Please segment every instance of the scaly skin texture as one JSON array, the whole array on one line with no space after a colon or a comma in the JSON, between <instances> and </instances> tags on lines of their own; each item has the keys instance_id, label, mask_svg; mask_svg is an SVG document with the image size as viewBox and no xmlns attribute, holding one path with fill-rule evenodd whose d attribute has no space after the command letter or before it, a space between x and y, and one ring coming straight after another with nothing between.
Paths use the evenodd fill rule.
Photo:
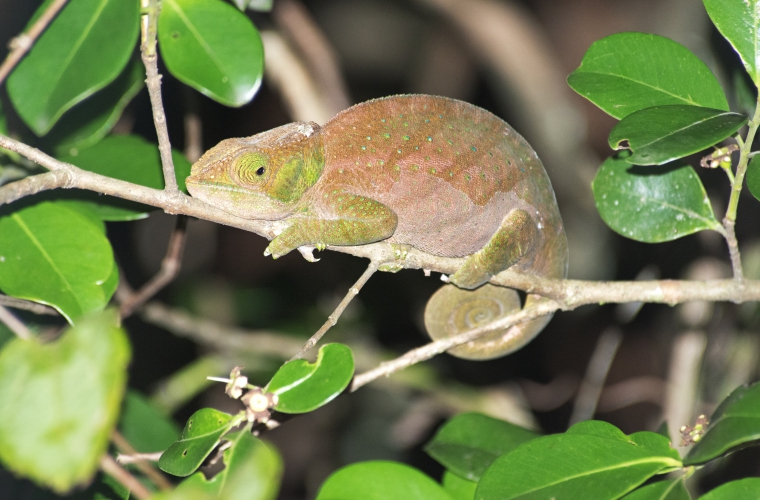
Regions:
<instances>
[{"instance_id":1,"label":"scaly skin texture","mask_svg":"<svg viewBox=\"0 0 760 500\"><path fill-rule=\"evenodd\" d=\"M514 295L482 314L478 291L492 276L509 267L551 277L566 277L567 243L551 185L542 164L528 143L505 122L481 108L448 98L410 94L373 100L348 108L321 127L313 123L293 123L252 137L224 140L195 163L186 185L193 196L243 218L287 221L288 227L270 242L266 253L276 258L304 245L361 245L383 240L443 257L466 257L465 263L450 279L458 288L477 291L452 293L453 299L428 306L428 331L435 338L456 334L460 328L471 328L514 310ZM539 332L550 318L541 318L453 350L452 354L472 359L488 359L517 350ZM476 305L473 313L454 312L458 306ZM457 328L451 314L470 319ZM515 293L506 288L496 292Z\"/></svg>"}]
</instances>

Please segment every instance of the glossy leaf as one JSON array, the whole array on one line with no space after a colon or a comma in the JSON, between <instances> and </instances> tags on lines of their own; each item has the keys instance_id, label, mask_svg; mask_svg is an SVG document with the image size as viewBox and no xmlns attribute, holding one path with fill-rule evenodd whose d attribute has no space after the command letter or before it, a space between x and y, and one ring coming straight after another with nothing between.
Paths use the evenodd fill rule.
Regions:
<instances>
[{"instance_id":1,"label":"glossy leaf","mask_svg":"<svg viewBox=\"0 0 760 500\"><path fill-rule=\"evenodd\" d=\"M182 477L190 475L200 466L203 461L219 443L222 435L226 433L232 426L237 425L232 416L226 413L210 408L204 408L197 411L189 418L180 438L165 451L160 458L158 464L161 469L168 473Z\"/></svg>"},{"instance_id":2,"label":"glossy leaf","mask_svg":"<svg viewBox=\"0 0 760 500\"><path fill-rule=\"evenodd\" d=\"M703 186L696 173L691 166L668 165L657 167L641 167L629 165L621 154L618 158L609 158L603 163L592 184L595 203L602 218L609 227L621 235L639 241L653 243L673 240L706 229L717 229L721 226L715 217Z\"/></svg>"},{"instance_id":3,"label":"glossy leaf","mask_svg":"<svg viewBox=\"0 0 760 500\"><path fill-rule=\"evenodd\" d=\"M311 411L327 403L339 395L349 384L354 372L354 362L351 350L343 344L334 343L322 346L314 363L303 360L291 361L285 364L277 371L265 390L278 396L278 403L274 408L284 413L303 413Z\"/></svg>"},{"instance_id":4,"label":"glossy leaf","mask_svg":"<svg viewBox=\"0 0 760 500\"><path fill-rule=\"evenodd\" d=\"M698 499L700 500L756 500L760 491L760 478L754 477L750 477L726 483L712 490Z\"/></svg>"},{"instance_id":5,"label":"glossy leaf","mask_svg":"<svg viewBox=\"0 0 760 500\"><path fill-rule=\"evenodd\" d=\"M164 186L160 155L156 145L134 135L119 135L106 138L95 145L80 152L75 156L61 156L59 160L74 164L83 169L103 175L161 190ZM103 220L114 221L134 220L145 217L152 207L90 192L76 191L72 194L63 196L83 201L96 211ZM186 192L185 179L190 173L191 164L180 152L173 150L172 155L175 166L175 173L180 189Z\"/></svg>"},{"instance_id":6,"label":"glossy leaf","mask_svg":"<svg viewBox=\"0 0 760 500\"><path fill-rule=\"evenodd\" d=\"M354 369L354 362L351 350L343 344L334 343L321 346L316 362L312 363L302 360L291 361L282 366L275 374L266 388L267 392L273 393L278 396L278 403L274 408L284 413L303 413L312 411L327 403L339 395L348 385L353 377Z\"/></svg>"},{"instance_id":7,"label":"glossy leaf","mask_svg":"<svg viewBox=\"0 0 760 500\"><path fill-rule=\"evenodd\" d=\"M138 56L134 55L126 67L118 77L106 87L81 102L65 113L45 137L43 143L46 150L52 150L56 156L75 155L81 150L92 146L105 137L117 122L126 106L144 86L145 70L141 60Z\"/></svg>"},{"instance_id":8,"label":"glossy leaf","mask_svg":"<svg viewBox=\"0 0 760 500\"><path fill-rule=\"evenodd\" d=\"M691 500L691 497L684 485L683 478L679 478L674 480L659 481L637 489L623 498L623 500Z\"/></svg>"},{"instance_id":9,"label":"glossy leaf","mask_svg":"<svg viewBox=\"0 0 760 500\"><path fill-rule=\"evenodd\" d=\"M716 144L733 134L747 122L747 118L740 114L696 106L670 105L647 108L633 113L621 120L612 130L609 137L609 144L614 149L630 148L633 154L626 159L629 163L641 165L659 165L700 151ZM627 141L627 145L622 145L622 141Z\"/></svg>"},{"instance_id":10,"label":"glossy leaf","mask_svg":"<svg viewBox=\"0 0 760 500\"><path fill-rule=\"evenodd\" d=\"M369 461L350 465L336 471L324 482L317 495L316 500L384 500L393 499L416 500L453 500L451 496L437 483L418 470L400 463L385 461Z\"/></svg>"},{"instance_id":11,"label":"glossy leaf","mask_svg":"<svg viewBox=\"0 0 760 500\"><path fill-rule=\"evenodd\" d=\"M18 113L27 125L38 135L46 134L65 111L114 80L124 68L134 49L139 27L139 2L118 0L70 0L36 42L28 54L19 64L9 77L7 83L8 94Z\"/></svg>"},{"instance_id":12,"label":"glossy leaf","mask_svg":"<svg viewBox=\"0 0 760 500\"><path fill-rule=\"evenodd\" d=\"M231 5L219 0L164 0L159 19L159 44L162 56L169 71L181 81L220 103L230 106L241 106L251 101L260 86L263 68L263 47L259 33L247 17Z\"/></svg>"},{"instance_id":13,"label":"glossy leaf","mask_svg":"<svg viewBox=\"0 0 760 500\"><path fill-rule=\"evenodd\" d=\"M751 159L747 168L746 175L746 182L750 192L756 199L760 200L760 155L754 155Z\"/></svg>"},{"instance_id":14,"label":"glossy leaf","mask_svg":"<svg viewBox=\"0 0 760 500\"><path fill-rule=\"evenodd\" d=\"M632 490L652 476L672 470L681 466L680 456L670 447L668 439L649 431L626 436L612 425L601 422L583 422L581 426L574 426L563 434L540 437L524 443L513 451L497 459L484 473L478 484L476 495L477 500L505 500L530 496L536 498L582 498L591 490L597 499L616 498Z\"/></svg>"},{"instance_id":15,"label":"glossy leaf","mask_svg":"<svg viewBox=\"0 0 760 500\"><path fill-rule=\"evenodd\" d=\"M454 417L441 427L433 438L425 447L425 451L450 471L466 479L477 481L489 465L500 456L512 450L522 443L539 436L524 428L478 413L464 413Z\"/></svg>"},{"instance_id":16,"label":"glossy leaf","mask_svg":"<svg viewBox=\"0 0 760 500\"><path fill-rule=\"evenodd\" d=\"M172 419L158 410L146 397L134 390L129 390L126 396L119 425L119 430L126 440L140 453L151 453L165 450L180 438L180 430Z\"/></svg>"},{"instance_id":17,"label":"glossy leaf","mask_svg":"<svg viewBox=\"0 0 760 500\"><path fill-rule=\"evenodd\" d=\"M447 493L455 500L474 500L477 484L476 482L464 479L453 473L445 470L442 481L442 484Z\"/></svg>"},{"instance_id":18,"label":"glossy leaf","mask_svg":"<svg viewBox=\"0 0 760 500\"><path fill-rule=\"evenodd\" d=\"M760 7L757 0L702 0L710 18L721 33L732 45L739 55L746 69L756 86L760 86L760 68L758 64L760 57Z\"/></svg>"},{"instance_id":19,"label":"glossy leaf","mask_svg":"<svg viewBox=\"0 0 760 500\"><path fill-rule=\"evenodd\" d=\"M273 500L277 497L283 468L282 461L276 451L259 439L251 435L249 428L226 436L231 445L223 452L225 468L208 481L202 472L194 474L179 485L174 494L179 500L203 492L208 500Z\"/></svg>"},{"instance_id":20,"label":"glossy leaf","mask_svg":"<svg viewBox=\"0 0 760 500\"><path fill-rule=\"evenodd\" d=\"M667 38L643 33L619 33L594 42L585 54L580 66L567 78L570 87L612 116L619 119L644 108L667 105L686 105L728 110L728 104L718 81L705 64L685 47Z\"/></svg>"},{"instance_id":21,"label":"glossy leaf","mask_svg":"<svg viewBox=\"0 0 760 500\"><path fill-rule=\"evenodd\" d=\"M101 457L106 451L110 435L116 423L125 386L130 349L126 335L118 325L117 311L110 310L85 317L76 326L65 331L58 340L44 345L37 340L25 341L16 339L7 344L0 353L0 456L4 467L61 493L87 481L95 474Z\"/></svg>"},{"instance_id":22,"label":"glossy leaf","mask_svg":"<svg viewBox=\"0 0 760 500\"><path fill-rule=\"evenodd\" d=\"M100 228L78 212L56 203L45 202L4 214L0 219L0 288L6 294L51 305L59 310L70 323L88 312L104 309L114 290L113 275L115 263L110 244Z\"/></svg>"},{"instance_id":23,"label":"glossy leaf","mask_svg":"<svg viewBox=\"0 0 760 500\"><path fill-rule=\"evenodd\" d=\"M710 418L710 422L704 435L692 448L684 459L686 465L702 464L733 451L756 444L760 438L760 383L749 386L742 386L733 391L720 405Z\"/></svg>"}]
</instances>

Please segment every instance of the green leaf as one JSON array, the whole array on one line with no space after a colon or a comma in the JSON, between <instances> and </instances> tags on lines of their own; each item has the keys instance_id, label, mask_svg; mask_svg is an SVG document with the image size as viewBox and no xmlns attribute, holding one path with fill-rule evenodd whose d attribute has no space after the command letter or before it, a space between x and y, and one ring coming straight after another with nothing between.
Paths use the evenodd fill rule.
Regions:
<instances>
[{"instance_id":1,"label":"green leaf","mask_svg":"<svg viewBox=\"0 0 760 500\"><path fill-rule=\"evenodd\" d=\"M624 497L623 500L691 500L691 497L684 485L683 478L679 478L674 480L659 481L637 489Z\"/></svg>"},{"instance_id":2,"label":"green leaf","mask_svg":"<svg viewBox=\"0 0 760 500\"><path fill-rule=\"evenodd\" d=\"M705 64L685 47L669 39L660 36L640 33L619 33L596 41L587 51L580 65L567 79L570 87L612 116L620 119L634 112L648 107L679 104L712 108L728 111L728 103L718 81Z\"/></svg>"},{"instance_id":3,"label":"green leaf","mask_svg":"<svg viewBox=\"0 0 760 500\"><path fill-rule=\"evenodd\" d=\"M86 170L110 177L157 189L163 189L164 185L160 156L157 146L136 135L119 135L108 137L91 147L81 151L75 156L65 156L58 158L62 161L74 164ZM80 200L93 208L103 220L114 221L124 221L144 218L153 208L140 204L91 192L76 191L67 198ZM174 149L172 155L175 167L175 174L180 189L186 193L185 178L190 174L191 164L183 155Z\"/></svg>"},{"instance_id":4,"label":"green leaf","mask_svg":"<svg viewBox=\"0 0 760 500\"><path fill-rule=\"evenodd\" d=\"M758 498L758 492L760 492L760 478L752 477L738 480L726 483L712 490L698 499L700 500L754 500Z\"/></svg>"},{"instance_id":5,"label":"green leaf","mask_svg":"<svg viewBox=\"0 0 760 500\"><path fill-rule=\"evenodd\" d=\"M684 458L684 465L692 465L704 463L736 450L756 444L760 437L760 382L749 386L740 386L729 395L719 406L712 415L705 433Z\"/></svg>"},{"instance_id":6,"label":"green leaf","mask_svg":"<svg viewBox=\"0 0 760 500\"><path fill-rule=\"evenodd\" d=\"M447 493L455 500L474 500L477 486L476 482L464 479L453 473L448 471L444 471L442 484Z\"/></svg>"},{"instance_id":7,"label":"green leaf","mask_svg":"<svg viewBox=\"0 0 760 500\"><path fill-rule=\"evenodd\" d=\"M250 434L250 428L227 435L231 446L223 452L225 468L208 481L202 472L198 472L181 483L173 494L180 500L203 491L206 499L231 500L273 500L277 497L282 473L282 461L276 451L259 439Z\"/></svg>"},{"instance_id":8,"label":"green leaf","mask_svg":"<svg viewBox=\"0 0 760 500\"><path fill-rule=\"evenodd\" d=\"M714 215L702 183L692 167L684 165L667 165L659 167L640 167L629 165L623 155L607 159L602 165L591 185L597 208L603 220L616 232L626 237L639 241L653 243L673 240L706 229L719 230L720 226Z\"/></svg>"},{"instance_id":9,"label":"green leaf","mask_svg":"<svg viewBox=\"0 0 760 500\"><path fill-rule=\"evenodd\" d=\"M584 498L589 491L594 491L594 499L616 498L632 490L652 476L682 467L678 453L668 446L668 439L654 433L640 433L627 437L613 426L605 423L584 424L580 427L573 427L564 434L540 437L524 443L511 452L498 458L484 473L478 484L476 495L477 500L506 500L516 498Z\"/></svg>"},{"instance_id":10,"label":"green leaf","mask_svg":"<svg viewBox=\"0 0 760 500\"><path fill-rule=\"evenodd\" d=\"M353 376L354 370L354 362L352 352L347 346L337 343L321 346L316 362L312 363L302 360L291 361L282 366L275 374L266 388L267 392L273 393L278 396L278 403L274 409L284 413L303 413L312 411L327 403L336 397L347 387Z\"/></svg>"},{"instance_id":11,"label":"green leaf","mask_svg":"<svg viewBox=\"0 0 760 500\"><path fill-rule=\"evenodd\" d=\"M115 425L126 382L126 369L131 353L126 333L118 326L118 313L111 310L83 318L76 327L70 328L56 341L44 345L37 340L24 341L17 339L8 343L0 353L0 457L5 468L62 493L89 480L96 472L101 457L106 451L110 435Z\"/></svg>"},{"instance_id":12,"label":"green leaf","mask_svg":"<svg viewBox=\"0 0 760 500\"><path fill-rule=\"evenodd\" d=\"M160 14L158 32L161 53L169 71L181 81L209 97L225 105L238 107L250 102L260 86L263 69L263 47L259 33L248 18L232 6L219 0L164 0Z\"/></svg>"},{"instance_id":13,"label":"green leaf","mask_svg":"<svg viewBox=\"0 0 760 500\"><path fill-rule=\"evenodd\" d=\"M760 86L760 69L757 64L760 57L760 34L757 30L760 26L760 10L757 0L702 0L710 18L721 33L731 44L739 55L746 69L756 86Z\"/></svg>"},{"instance_id":14,"label":"green leaf","mask_svg":"<svg viewBox=\"0 0 760 500\"><path fill-rule=\"evenodd\" d=\"M747 168L746 175L746 182L750 192L756 199L760 200L760 155L754 155L751 159Z\"/></svg>"},{"instance_id":15,"label":"green leaf","mask_svg":"<svg viewBox=\"0 0 760 500\"><path fill-rule=\"evenodd\" d=\"M138 56L134 55L120 75L106 87L81 102L65 113L45 137L42 144L46 150L52 150L56 156L71 155L76 155L78 151L92 146L105 137L117 122L126 106L144 86L145 70L141 60Z\"/></svg>"},{"instance_id":16,"label":"green leaf","mask_svg":"<svg viewBox=\"0 0 760 500\"><path fill-rule=\"evenodd\" d=\"M5 214L0 219L0 287L6 294L51 305L57 309L70 322L89 312L103 309L110 299L114 289L113 283L114 259L110 244L100 228L78 212L56 203L45 202Z\"/></svg>"},{"instance_id":17,"label":"green leaf","mask_svg":"<svg viewBox=\"0 0 760 500\"><path fill-rule=\"evenodd\" d=\"M400 463L385 461L369 461L354 464L344 467L334 473L324 482L317 495L316 500L386 500L393 499L416 500L453 500L451 496L437 483L418 470Z\"/></svg>"},{"instance_id":18,"label":"green leaf","mask_svg":"<svg viewBox=\"0 0 760 500\"><path fill-rule=\"evenodd\" d=\"M175 422L160 411L144 396L137 391L129 390L125 398L124 405L118 429L125 438L139 453L151 453L165 450L180 438L180 431Z\"/></svg>"},{"instance_id":19,"label":"green leaf","mask_svg":"<svg viewBox=\"0 0 760 500\"><path fill-rule=\"evenodd\" d=\"M522 443L538 437L538 435L519 426L478 413L464 413L454 417L441 427L433 438L425 447L426 452L450 471L468 480L477 481L489 465L500 456L512 450Z\"/></svg>"},{"instance_id":20,"label":"green leaf","mask_svg":"<svg viewBox=\"0 0 760 500\"><path fill-rule=\"evenodd\" d=\"M612 130L609 137L609 144L614 149L630 148L634 154L625 160L631 164L645 165L659 165L700 151L716 144L733 134L747 122L747 118L740 114L695 106L669 105L648 108L632 113L621 120ZM622 141L628 141L628 146L620 145Z\"/></svg>"},{"instance_id":21,"label":"green leaf","mask_svg":"<svg viewBox=\"0 0 760 500\"><path fill-rule=\"evenodd\" d=\"M70 0L36 42L29 53L19 64L8 79L7 88L9 96L21 118L38 136L47 133L64 112L96 91L104 87L119 75L132 54L139 29L139 2L116 0Z\"/></svg>"},{"instance_id":22,"label":"green leaf","mask_svg":"<svg viewBox=\"0 0 760 500\"><path fill-rule=\"evenodd\" d=\"M163 453L158 462L159 467L166 472L174 475L184 477L193 473L218 444L222 435L239 422L234 421L232 415L210 408L204 408L197 411L189 418L180 438Z\"/></svg>"}]
</instances>

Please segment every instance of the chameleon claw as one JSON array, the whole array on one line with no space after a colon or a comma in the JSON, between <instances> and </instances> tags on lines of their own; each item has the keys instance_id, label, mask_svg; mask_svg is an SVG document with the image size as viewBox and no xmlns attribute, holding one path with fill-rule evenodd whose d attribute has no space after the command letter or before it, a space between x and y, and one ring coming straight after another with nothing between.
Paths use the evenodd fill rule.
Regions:
<instances>
[{"instance_id":1,"label":"chameleon claw","mask_svg":"<svg viewBox=\"0 0 760 500\"><path fill-rule=\"evenodd\" d=\"M441 274L441 278L440 276L441 281L446 282L444 283L449 283L450 281L449 276L445 274Z\"/></svg>"},{"instance_id":2,"label":"chameleon claw","mask_svg":"<svg viewBox=\"0 0 760 500\"><path fill-rule=\"evenodd\" d=\"M297 249L301 254L306 261L311 262L317 262L321 259L313 257L313 252L316 248L313 246L302 246L297 248Z\"/></svg>"}]
</instances>

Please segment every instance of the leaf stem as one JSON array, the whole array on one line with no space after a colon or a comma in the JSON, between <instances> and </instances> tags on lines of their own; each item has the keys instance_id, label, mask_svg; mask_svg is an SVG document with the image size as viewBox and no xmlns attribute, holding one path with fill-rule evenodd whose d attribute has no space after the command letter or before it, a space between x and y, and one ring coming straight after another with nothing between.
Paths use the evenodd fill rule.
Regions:
<instances>
[{"instance_id":1,"label":"leaf stem","mask_svg":"<svg viewBox=\"0 0 760 500\"><path fill-rule=\"evenodd\" d=\"M760 101L759 101L752 118L748 123L749 127L746 137L743 141L740 137L735 138L740 147L740 156L733 182L726 214L723 220L723 225L725 229L725 238L727 242L735 280L744 281L741 258L735 233L735 226L738 203L742 189L751 151L752 145L760 123Z\"/></svg>"}]
</instances>

